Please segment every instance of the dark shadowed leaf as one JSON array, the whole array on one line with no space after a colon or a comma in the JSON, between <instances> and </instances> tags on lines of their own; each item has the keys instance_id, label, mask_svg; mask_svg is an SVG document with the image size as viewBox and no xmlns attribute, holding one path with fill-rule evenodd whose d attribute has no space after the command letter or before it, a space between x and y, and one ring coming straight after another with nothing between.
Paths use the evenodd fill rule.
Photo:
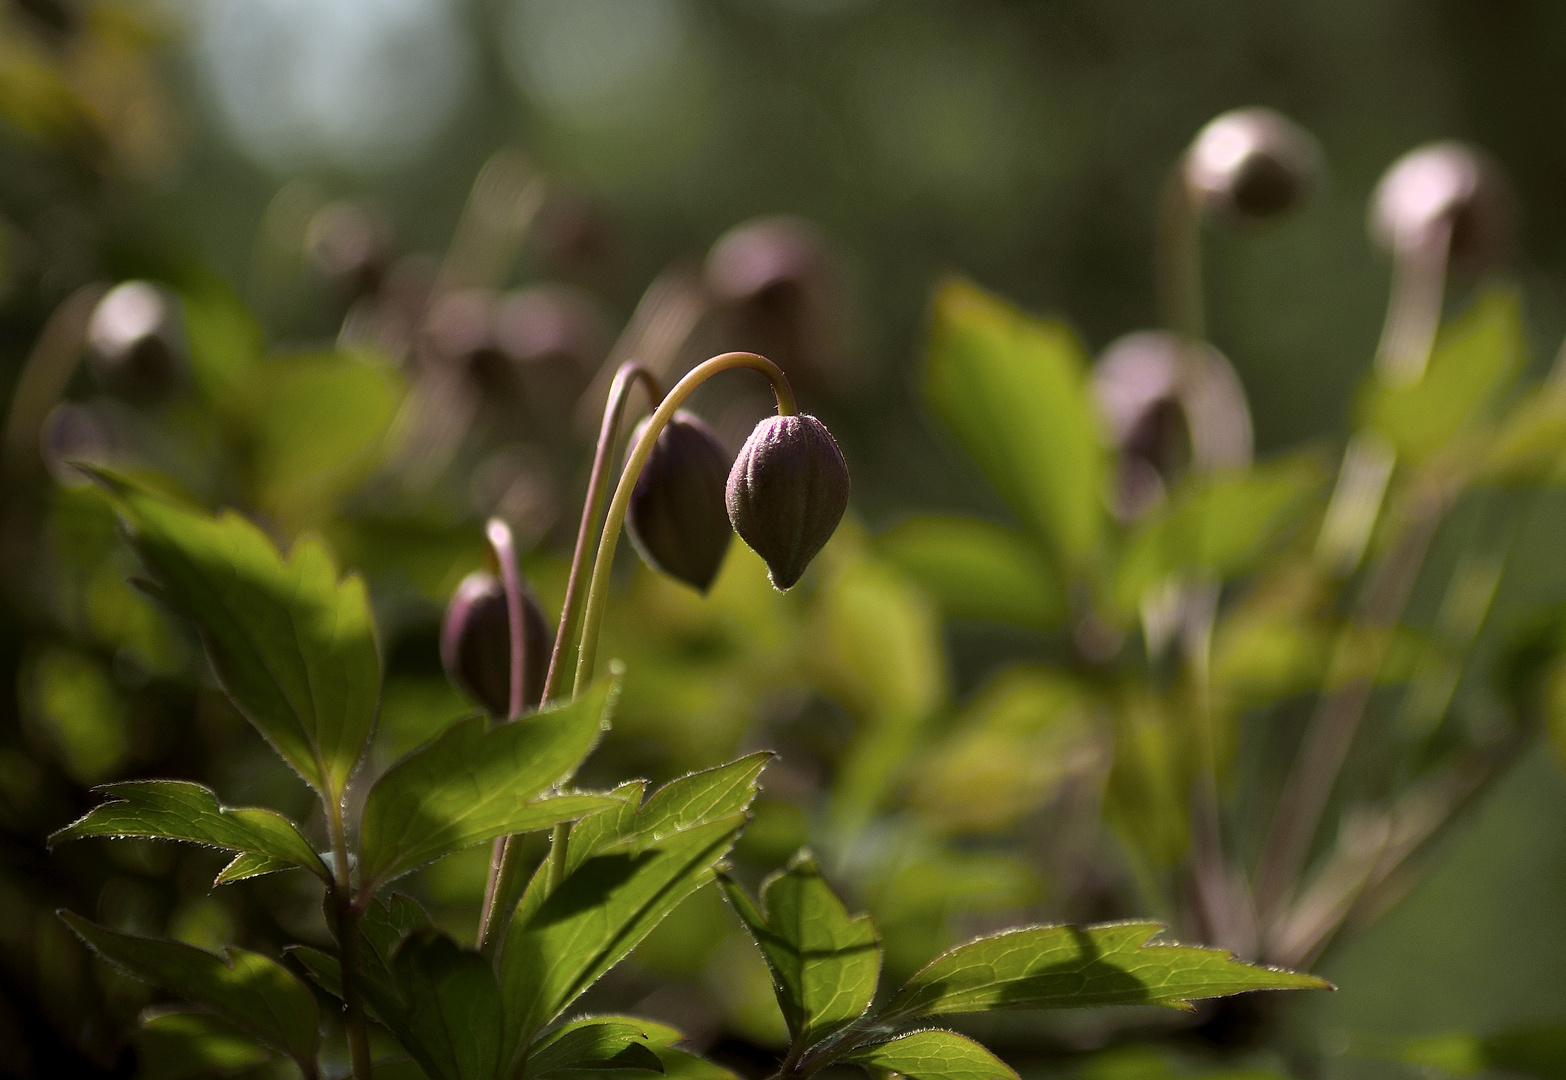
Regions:
<instances>
[{"instance_id":1,"label":"dark shadowed leaf","mask_svg":"<svg viewBox=\"0 0 1566 1080\"><path fill-rule=\"evenodd\" d=\"M1017 1074L986 1048L969 1038L944 1030L926 1030L909 1033L886 1042L858 1047L841 1060L868 1066L872 1069L898 1073L912 1080L1016 1080Z\"/></svg>"},{"instance_id":2,"label":"dark shadowed leaf","mask_svg":"<svg viewBox=\"0 0 1566 1080\"><path fill-rule=\"evenodd\" d=\"M607 796L569 794L540 798L547 790L567 778L596 743L612 711L618 681L606 677L573 702L491 728L482 716L463 721L389 770L372 788L366 803L361 834L361 871L369 882L382 883L457 850L501 836L540 829L615 805Z\"/></svg>"},{"instance_id":3,"label":"dark shadowed leaf","mask_svg":"<svg viewBox=\"0 0 1566 1080\"><path fill-rule=\"evenodd\" d=\"M237 1074L276 1059L271 1051L233 1025L213 1015L180 1010L154 1013L145 1018L135 1037L139 1075L147 1080L180 1080Z\"/></svg>"},{"instance_id":4,"label":"dark shadowed leaf","mask_svg":"<svg viewBox=\"0 0 1566 1080\"><path fill-rule=\"evenodd\" d=\"M102 786L99 790L114 798L51 836L50 842L96 836L149 838L186 841L242 853L218 878L219 884L295 866L302 867L327 880L329 871L292 822L281 815L264 809L223 807L210 789L195 783L180 781L134 781Z\"/></svg>"},{"instance_id":5,"label":"dark shadowed leaf","mask_svg":"<svg viewBox=\"0 0 1566 1080\"><path fill-rule=\"evenodd\" d=\"M888 1020L1009 1008L1059 1008L1122 1004L1142 1004L1185 1008L1191 1000L1269 989L1327 989L1331 985L1314 976L1243 963L1224 950L1176 945L1147 944L1162 928L1161 924L1129 922L1086 927L1048 926L1026 927L975 940L947 951L915 975L890 1002L883 1016Z\"/></svg>"},{"instance_id":6,"label":"dark shadowed leaf","mask_svg":"<svg viewBox=\"0 0 1566 1080\"><path fill-rule=\"evenodd\" d=\"M236 948L229 949L225 958L179 942L134 936L112 931L66 911L60 917L94 950L116 966L213 1011L240 1032L313 1067L318 1040L318 1017L315 999L307 987L283 966L259 954Z\"/></svg>"},{"instance_id":7,"label":"dark shadowed leaf","mask_svg":"<svg viewBox=\"0 0 1566 1080\"><path fill-rule=\"evenodd\" d=\"M881 962L881 952L875 927L866 913L851 917L842 902L821 877L817 863L807 850L795 854L786 870L770 876L762 885L759 910L741 886L725 876L720 878L723 888L758 944L772 972L778 1001L796 1045L809 1045L851 1023L866 1011L875 993Z\"/></svg>"},{"instance_id":8,"label":"dark shadowed leaf","mask_svg":"<svg viewBox=\"0 0 1566 1080\"><path fill-rule=\"evenodd\" d=\"M498 988L490 964L479 954L461 949L448 938L432 929L416 929L403 941L391 962L401 1008L394 1030L405 1049L422 1067L432 1080L492 1080L499 1068L504 1024Z\"/></svg>"}]
</instances>

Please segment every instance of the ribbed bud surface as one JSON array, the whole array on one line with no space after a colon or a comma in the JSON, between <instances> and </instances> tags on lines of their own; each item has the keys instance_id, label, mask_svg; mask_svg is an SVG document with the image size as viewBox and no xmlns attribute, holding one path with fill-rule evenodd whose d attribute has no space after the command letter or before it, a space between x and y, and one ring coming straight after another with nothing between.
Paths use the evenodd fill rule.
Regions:
<instances>
[{"instance_id":1,"label":"ribbed bud surface","mask_svg":"<svg viewBox=\"0 0 1566 1080\"><path fill-rule=\"evenodd\" d=\"M824 424L810 415L771 416L757 425L734 461L727 484L727 508L734 530L767 562L773 585L782 591L792 587L832 535L846 510L851 483L842 453Z\"/></svg>"},{"instance_id":2,"label":"ribbed bud surface","mask_svg":"<svg viewBox=\"0 0 1566 1080\"><path fill-rule=\"evenodd\" d=\"M705 593L717 575L730 542L732 531L725 507L725 486L730 466L729 457L711 428L695 415L679 409L659 434L633 491L626 520L627 531L634 546L649 565ZM645 419L632 437L632 446L638 441L646 425Z\"/></svg>"},{"instance_id":3,"label":"ribbed bud surface","mask_svg":"<svg viewBox=\"0 0 1566 1080\"><path fill-rule=\"evenodd\" d=\"M440 637L441 659L449 679L493 716L505 719L510 711L511 642L504 586L495 576L485 571L475 571L463 579L448 602ZM529 591L522 594L522 708L535 708L541 699L549 652L549 631L541 610Z\"/></svg>"}]
</instances>

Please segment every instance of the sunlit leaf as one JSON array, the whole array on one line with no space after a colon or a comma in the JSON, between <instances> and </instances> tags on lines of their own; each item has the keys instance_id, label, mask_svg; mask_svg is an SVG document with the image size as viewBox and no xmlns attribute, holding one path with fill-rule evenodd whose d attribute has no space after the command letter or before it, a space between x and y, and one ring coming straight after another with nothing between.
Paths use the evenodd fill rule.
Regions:
<instances>
[{"instance_id":1,"label":"sunlit leaf","mask_svg":"<svg viewBox=\"0 0 1566 1080\"><path fill-rule=\"evenodd\" d=\"M113 798L51 836L50 843L92 836L133 837L187 841L241 853L267 861L243 863L243 873L232 864L222 873L220 883L294 866L302 867L329 881L329 870L290 820L275 812L254 808L229 808L221 805L211 790L199 784L182 781L133 781L103 786L100 790Z\"/></svg>"},{"instance_id":2,"label":"sunlit leaf","mask_svg":"<svg viewBox=\"0 0 1566 1080\"><path fill-rule=\"evenodd\" d=\"M320 543L307 539L299 542L286 562L261 530L232 511L216 518L184 508L108 473L99 473L132 529L132 541L169 602L196 621L221 684L255 727L303 777L333 802L340 794L361 755L372 730L380 686L380 665L373 621L364 584L354 575L342 580Z\"/></svg>"},{"instance_id":3,"label":"sunlit leaf","mask_svg":"<svg viewBox=\"0 0 1566 1080\"><path fill-rule=\"evenodd\" d=\"M539 1039L529 1051L526 1075L534 1080L565 1072L594 1073L609 1071L633 1070L664 1073L662 1062L647 1044L646 1025L637 1023L634 1018L584 1018L564 1025Z\"/></svg>"},{"instance_id":4,"label":"sunlit leaf","mask_svg":"<svg viewBox=\"0 0 1566 1080\"><path fill-rule=\"evenodd\" d=\"M879 546L885 557L929 593L948 617L1003 622L1037 630L1056 628L1066 617L1066 602L1060 579L1046 558L1020 534L993 523L954 517L926 515L907 519L882 537Z\"/></svg>"},{"instance_id":5,"label":"sunlit leaf","mask_svg":"<svg viewBox=\"0 0 1566 1080\"><path fill-rule=\"evenodd\" d=\"M958 946L929 963L895 995L882 1015L887 1020L1012 1008L1070 1008L1101 1005L1134 1004L1188 1007L1189 1001L1259 990L1331 988L1318 977L1240 962L1225 950L1147 942L1164 929L1160 924L1127 922L1086 927L1044 926L1020 928Z\"/></svg>"},{"instance_id":6,"label":"sunlit leaf","mask_svg":"<svg viewBox=\"0 0 1566 1080\"><path fill-rule=\"evenodd\" d=\"M264 336L259 324L229 287L216 278L208 278L198 286L184 292L181 297L191 365L196 388L209 405L221 414L240 417L247 408L246 392L264 354Z\"/></svg>"},{"instance_id":7,"label":"sunlit leaf","mask_svg":"<svg viewBox=\"0 0 1566 1080\"><path fill-rule=\"evenodd\" d=\"M257 1041L218 1017L196 1012L174 1010L154 1014L145 1019L135 1038L139 1075L151 1080L192 1080L216 1075L228 1076L274 1060L273 1053Z\"/></svg>"},{"instance_id":8,"label":"sunlit leaf","mask_svg":"<svg viewBox=\"0 0 1566 1080\"><path fill-rule=\"evenodd\" d=\"M551 787L568 778L597 741L612 711L616 680L605 677L574 701L491 729L483 716L466 719L388 771L372 788L366 802L361 833L361 871L369 882L382 883L459 849L501 836L545 828L613 805L603 796L570 794L539 798Z\"/></svg>"},{"instance_id":9,"label":"sunlit leaf","mask_svg":"<svg viewBox=\"0 0 1566 1080\"><path fill-rule=\"evenodd\" d=\"M778 1001L796 1045L811 1045L863 1015L875 994L882 956L876 930L868 915L850 916L843 903L823 880L813 856L803 850L795 855L786 869L769 877L762 885L759 910L742 887L728 877L719 877L725 891L759 946L773 974Z\"/></svg>"},{"instance_id":10,"label":"sunlit leaf","mask_svg":"<svg viewBox=\"0 0 1566 1080\"><path fill-rule=\"evenodd\" d=\"M1088 358L1080 341L1064 323L1035 319L964 281L949 281L937 291L924 396L1021 520L1057 554L1063 568L1075 571L1091 560L1102 531L1105 455L1087 376Z\"/></svg>"},{"instance_id":11,"label":"sunlit leaf","mask_svg":"<svg viewBox=\"0 0 1566 1080\"><path fill-rule=\"evenodd\" d=\"M283 966L259 954L236 948L229 949L225 958L182 943L123 934L98 925L66 911L60 916L93 950L124 970L211 1010L241 1032L313 1068L318 1039L318 1017L315 999L307 987Z\"/></svg>"},{"instance_id":12,"label":"sunlit leaf","mask_svg":"<svg viewBox=\"0 0 1566 1080\"><path fill-rule=\"evenodd\" d=\"M924 1030L910 1033L885 1042L862 1046L845 1055L842 1060L900 1074L912 1080L1016 1080L1016 1073L986 1048L969 1038L944 1030Z\"/></svg>"}]
</instances>

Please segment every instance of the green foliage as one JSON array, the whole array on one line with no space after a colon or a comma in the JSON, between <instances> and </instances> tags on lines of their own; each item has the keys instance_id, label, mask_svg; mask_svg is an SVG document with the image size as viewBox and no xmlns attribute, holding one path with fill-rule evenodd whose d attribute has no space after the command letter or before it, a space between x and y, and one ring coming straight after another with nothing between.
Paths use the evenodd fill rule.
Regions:
<instances>
[{"instance_id":1,"label":"green foliage","mask_svg":"<svg viewBox=\"0 0 1566 1080\"><path fill-rule=\"evenodd\" d=\"M862 1045L841 1060L903 1075L913 1080L1016 1080L1017 1073L980 1044L967 1037L952 1032L932 1029L912 1032L884 1042Z\"/></svg>"},{"instance_id":2,"label":"green foliage","mask_svg":"<svg viewBox=\"0 0 1566 1080\"><path fill-rule=\"evenodd\" d=\"M431 929L415 929L403 940L390 959L396 994L375 996L377 1011L398 1035L401 1044L433 1080L492 1080L501 1062L505 1022L499 993L490 964L478 954L460 949L449 938Z\"/></svg>"},{"instance_id":3,"label":"green foliage","mask_svg":"<svg viewBox=\"0 0 1566 1080\"><path fill-rule=\"evenodd\" d=\"M102 786L101 790L115 800L101 805L52 836L51 842L88 837L136 837L187 841L233 851L240 856L218 876L218 885L289 867L304 867L326 881L330 872L292 822L277 813L261 809L223 807L208 788L185 781L134 781Z\"/></svg>"},{"instance_id":4,"label":"green foliage","mask_svg":"<svg viewBox=\"0 0 1566 1080\"><path fill-rule=\"evenodd\" d=\"M823 879L813 856L801 849L785 870L771 876L762 884L759 910L740 885L726 877L720 879L733 907L743 919L767 961L776 985L778 1001L795 1043L812 1044L859 1018L868 1008L875 993L882 956L878 937L868 915L851 916Z\"/></svg>"},{"instance_id":5,"label":"green foliage","mask_svg":"<svg viewBox=\"0 0 1566 1080\"><path fill-rule=\"evenodd\" d=\"M1000 525L947 516L920 515L904 521L882 537L879 546L888 559L934 597L947 618L991 620L1037 630L1051 630L1066 618L1066 601L1060 579L1045 557L1021 535Z\"/></svg>"},{"instance_id":6,"label":"green foliage","mask_svg":"<svg viewBox=\"0 0 1566 1080\"><path fill-rule=\"evenodd\" d=\"M149 1080L183 1080L214 1075L228 1075L268 1062L273 1055L255 1040L217 1017L183 1010L172 1010L152 1015L145 1019L137 1036L138 1063L142 1073Z\"/></svg>"},{"instance_id":7,"label":"green foliage","mask_svg":"<svg viewBox=\"0 0 1566 1080\"><path fill-rule=\"evenodd\" d=\"M1104 454L1086 374L1088 358L1076 336L1064 324L1031 318L967 282L951 281L937 292L924 392L927 400L1024 524L1056 555L1063 574L1077 572L1093 562L1103 527Z\"/></svg>"},{"instance_id":8,"label":"green foliage","mask_svg":"<svg viewBox=\"0 0 1566 1080\"><path fill-rule=\"evenodd\" d=\"M646 1044L646 1025L630 1019L611 1019L589 1018L565 1024L540 1039L530 1051L527 1067L528 1075L539 1080L561 1073L591 1073L628 1070L661 1073L665 1071L661 1061Z\"/></svg>"}]
</instances>

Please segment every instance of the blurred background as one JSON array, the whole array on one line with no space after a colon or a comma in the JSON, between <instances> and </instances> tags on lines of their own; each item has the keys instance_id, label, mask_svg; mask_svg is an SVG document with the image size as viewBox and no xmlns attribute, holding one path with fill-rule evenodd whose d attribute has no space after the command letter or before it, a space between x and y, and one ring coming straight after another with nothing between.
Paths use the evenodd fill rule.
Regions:
<instances>
[{"instance_id":1,"label":"blurred background","mask_svg":"<svg viewBox=\"0 0 1566 1080\"><path fill-rule=\"evenodd\" d=\"M601 356L664 268L699 261L735 224L766 214L805 218L832 259L830 355L801 380L804 407L829 420L852 467L857 518L873 534L923 509L1000 515L1002 506L918 402L930 288L944 274L960 272L1031 311L1066 318L1093 353L1121 334L1156 324L1152 248L1159 189L1171 164L1205 121L1234 106L1271 105L1318 136L1331 172L1326 188L1299 213L1277 223L1208 233L1209 336L1234 364L1251 400L1259 456L1341 437L1379 334L1390 269L1366 238L1366 202L1379 174L1402 152L1431 138L1467 138L1493 153L1517 189L1521 224L1517 266L1538 371L1555 358L1566 323L1566 6L1546 0L1284 0L1244 6L1219 0L1000 2L996 0L569 0L3 0L0 4L0 395L8 401L53 312L85 286L136 277L233 291L278 349L327 351L346 335L344 314L367 293L352 275L375 274L379 293L433 277L483 206L475 176L538 195L526 235L483 284L501 291L548 282L590 299L579 329ZM1341 990L1308 1006L1309 1022L1338 1044L1566 1016L1566 780L1543 750L1532 752L1442 849L1436 868L1401 907L1321 969ZM948 628L953 695L960 700L1034 639ZM67 804L32 814L21 738L8 733L3 786L16 836L35 837L69 819ZM1532 594L1566 598L1555 533L1545 528L1523 552ZM18 732L34 664L23 619L8 627L7 665L19 683L0 711ZM418 587L432 598L455 582L449 567L476 561L477 530ZM0 891L0 934L17 943L20 885ZM26 1043L29 1011L17 994L0 1040ZM575 526L544 516L536 538L547 548ZM577 474L566 469L550 499L573 507ZM403 621L424 626L409 648L429 649L429 604ZM19 866L44 857L13 837L7 858ZM276 503L285 531L315 519Z\"/></svg>"}]
</instances>

